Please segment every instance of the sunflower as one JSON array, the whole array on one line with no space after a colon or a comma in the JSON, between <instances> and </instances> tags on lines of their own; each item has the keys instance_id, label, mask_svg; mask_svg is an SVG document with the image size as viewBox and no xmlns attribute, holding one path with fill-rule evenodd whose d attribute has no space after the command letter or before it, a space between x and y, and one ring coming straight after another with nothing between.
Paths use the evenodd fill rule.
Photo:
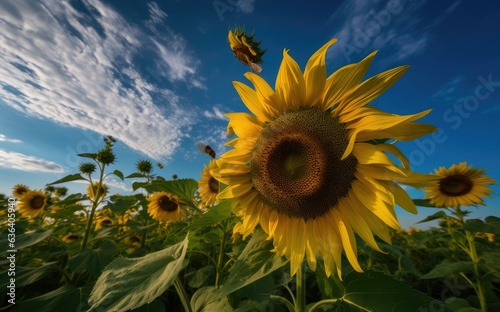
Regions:
<instances>
[{"instance_id":1,"label":"sunflower","mask_svg":"<svg viewBox=\"0 0 500 312\"><path fill-rule=\"evenodd\" d=\"M261 42L254 42L253 39L254 34L248 35L244 29L236 27L234 31L230 29L228 35L228 39L230 47L233 52L234 56L242 63L250 67L252 71L256 73L261 73L262 69L258 64L262 64L262 57L266 51L260 49L259 46Z\"/></svg>"},{"instance_id":2,"label":"sunflower","mask_svg":"<svg viewBox=\"0 0 500 312\"><path fill-rule=\"evenodd\" d=\"M42 192L38 190L31 190L24 193L20 198L17 204L18 209L20 214L25 217L31 216L33 218L37 216L42 213L47 204L47 196Z\"/></svg>"},{"instance_id":3,"label":"sunflower","mask_svg":"<svg viewBox=\"0 0 500 312\"><path fill-rule=\"evenodd\" d=\"M136 247L140 247L141 245L141 238L135 235L131 235L124 238L124 240L125 244Z\"/></svg>"},{"instance_id":4,"label":"sunflower","mask_svg":"<svg viewBox=\"0 0 500 312\"><path fill-rule=\"evenodd\" d=\"M217 164L215 160L211 160L208 166L204 165L204 172L200 175L202 179L197 181L200 189L199 192L201 197L201 201L202 205L208 206L212 205L217 202L216 197L219 192L219 182L210 174L210 170L217 169Z\"/></svg>"},{"instance_id":5,"label":"sunflower","mask_svg":"<svg viewBox=\"0 0 500 312\"><path fill-rule=\"evenodd\" d=\"M106 227L106 228L111 226L114 225L114 221L108 216L103 215L95 220L95 231L98 231L103 228Z\"/></svg>"},{"instance_id":6,"label":"sunflower","mask_svg":"<svg viewBox=\"0 0 500 312\"><path fill-rule=\"evenodd\" d=\"M62 238L63 241L67 243L71 243L75 241L80 239L80 235L74 233L70 233L68 234Z\"/></svg>"},{"instance_id":7,"label":"sunflower","mask_svg":"<svg viewBox=\"0 0 500 312\"><path fill-rule=\"evenodd\" d=\"M16 184L13 188L13 193L11 194L17 198L19 198L29 191L31 190L25 185L23 184Z\"/></svg>"},{"instance_id":8,"label":"sunflower","mask_svg":"<svg viewBox=\"0 0 500 312\"><path fill-rule=\"evenodd\" d=\"M181 208L179 200L177 196L170 194L166 192L159 192L152 195L146 199L151 202L148 205L148 213L152 218L161 222L177 222L185 219L185 211Z\"/></svg>"},{"instance_id":9,"label":"sunflower","mask_svg":"<svg viewBox=\"0 0 500 312\"><path fill-rule=\"evenodd\" d=\"M476 204L484 205L482 197L491 197L489 193L494 192L485 185L497 183L494 180L484 174L486 169L482 169L472 168L472 165L467 166L467 162L461 162L458 165L454 164L448 169L441 167L435 170L435 175L441 178L432 186L424 188L425 193L424 197L430 199L430 203L438 207L450 207L457 208L460 206L468 206Z\"/></svg>"},{"instance_id":10,"label":"sunflower","mask_svg":"<svg viewBox=\"0 0 500 312\"><path fill-rule=\"evenodd\" d=\"M317 51L309 60L303 74L296 62L284 51L276 82L275 91L258 75L249 72L244 75L253 83L255 90L239 82L233 83L243 102L253 114L243 113L229 113L228 135L235 133L238 137L225 144L235 148L222 155L218 161L219 168L210 171L214 177L228 186L217 195L218 200L233 198L232 209L242 219L232 231L247 237L259 223L274 244L274 251L281 256L285 255L290 261L291 275L295 274L306 256L310 269L315 270L318 256L324 260L325 270L329 277L335 268L340 277L341 255L343 251L356 271L362 271L357 259L355 232L375 250L380 251L373 234L390 243L389 227L401 230L394 208L396 204L415 214L417 208L399 183L420 187L429 185L430 176L411 172L408 161L399 149L392 144L380 143L382 139L411 140L437 130L432 126L413 122L427 114L430 110L412 115L402 116L388 113L368 105L400 78L408 68L404 66L395 68L361 81L376 53L371 54L359 63L345 66L326 78L325 53L336 40L332 39ZM402 164L397 164L388 154L392 154Z\"/></svg>"},{"instance_id":11,"label":"sunflower","mask_svg":"<svg viewBox=\"0 0 500 312\"><path fill-rule=\"evenodd\" d=\"M104 184L101 185L99 193L99 199L96 199L98 187L99 187L99 183L98 182L94 182L94 183L88 186L87 189L87 194L90 199L94 201L95 200L101 200L107 195L108 191L108 189L106 185Z\"/></svg>"}]
</instances>

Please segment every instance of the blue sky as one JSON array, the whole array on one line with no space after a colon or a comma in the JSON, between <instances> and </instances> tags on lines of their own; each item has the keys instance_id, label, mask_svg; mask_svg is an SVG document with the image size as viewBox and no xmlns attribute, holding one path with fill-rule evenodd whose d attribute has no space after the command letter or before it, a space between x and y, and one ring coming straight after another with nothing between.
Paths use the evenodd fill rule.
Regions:
<instances>
[{"instance_id":1,"label":"blue sky","mask_svg":"<svg viewBox=\"0 0 500 312\"><path fill-rule=\"evenodd\" d=\"M255 37L267 50L261 75L273 86L284 47L303 68L309 56L333 36L339 40L327 53L328 73L346 64L359 61L373 50L379 50L368 76L405 63L412 66L404 77L375 102L378 107L396 114L407 114L433 108L433 112L423 120L440 128L440 133L398 145L410 159L414 170L425 172L463 161L488 170L487 174L500 181L498 125L500 112L500 3L493 1L419 1L403 0L381 1L289 1L285 2L256 0L174 1L101 1L5 0L0 2L0 192L9 195L14 184L23 183L32 188L39 188L68 174L75 173L81 160L75 154L95 151L103 146L102 136L113 135L118 141L115 149L118 161L109 170L119 169L127 175L135 171L134 164L141 158L164 164L164 169L155 168L155 173L169 179L175 173L181 178L198 178L208 157L198 152L195 142L202 141L211 145L220 156L225 150L223 143L227 141L225 112L246 111L231 83L235 80L247 82L243 75L248 69L233 57L226 38L229 27L239 24L255 30ZM494 197L486 201L487 206L474 209L473 217L500 215L499 186L494 184ZM435 210L422 209L417 217L401 211L399 218L406 228ZM113 193L129 193L132 181L107 180ZM67 183L70 192L83 192L84 184ZM420 192L408 190L413 197L420 197Z\"/></svg>"}]
</instances>

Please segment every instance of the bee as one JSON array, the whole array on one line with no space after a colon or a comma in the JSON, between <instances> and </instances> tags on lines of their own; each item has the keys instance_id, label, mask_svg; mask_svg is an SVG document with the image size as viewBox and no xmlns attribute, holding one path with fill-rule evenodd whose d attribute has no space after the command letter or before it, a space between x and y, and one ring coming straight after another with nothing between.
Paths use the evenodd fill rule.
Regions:
<instances>
[{"instance_id":1,"label":"bee","mask_svg":"<svg viewBox=\"0 0 500 312\"><path fill-rule=\"evenodd\" d=\"M196 144L199 150L203 153L208 155L212 158L214 159L216 157L216 153L215 152L210 146L205 144L201 142L197 142Z\"/></svg>"},{"instance_id":2,"label":"bee","mask_svg":"<svg viewBox=\"0 0 500 312\"><path fill-rule=\"evenodd\" d=\"M161 169L163 169L163 165L160 163L158 163L157 166Z\"/></svg>"}]
</instances>

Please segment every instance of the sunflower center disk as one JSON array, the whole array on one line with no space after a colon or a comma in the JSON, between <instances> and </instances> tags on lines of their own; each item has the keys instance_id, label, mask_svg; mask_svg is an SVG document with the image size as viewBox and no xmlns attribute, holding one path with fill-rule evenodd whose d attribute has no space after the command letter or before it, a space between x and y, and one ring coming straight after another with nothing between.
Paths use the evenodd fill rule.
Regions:
<instances>
[{"instance_id":1,"label":"sunflower center disk","mask_svg":"<svg viewBox=\"0 0 500 312\"><path fill-rule=\"evenodd\" d=\"M439 188L441 192L449 196L460 196L468 193L471 191L473 184L470 179L464 176L460 175L453 175L442 179L439 183Z\"/></svg>"},{"instance_id":2,"label":"sunflower center disk","mask_svg":"<svg viewBox=\"0 0 500 312\"><path fill-rule=\"evenodd\" d=\"M35 196L30 202L30 206L34 209L39 209L43 207L44 203L44 198L40 196Z\"/></svg>"},{"instance_id":3,"label":"sunflower center disk","mask_svg":"<svg viewBox=\"0 0 500 312\"><path fill-rule=\"evenodd\" d=\"M210 191L215 194L218 194L219 190L219 183L215 178L211 177L210 177L208 182L208 186Z\"/></svg>"},{"instance_id":4,"label":"sunflower center disk","mask_svg":"<svg viewBox=\"0 0 500 312\"><path fill-rule=\"evenodd\" d=\"M313 218L323 215L335 206L340 198L344 197L350 190L356 168L357 160L352 154L343 160L339 160L348 144L347 129L335 118L331 117L329 113L313 109L287 113L268 124L258 137L251 162L251 172L253 183L262 200L272 208L291 217L296 217L306 219Z\"/></svg>"},{"instance_id":5,"label":"sunflower center disk","mask_svg":"<svg viewBox=\"0 0 500 312\"><path fill-rule=\"evenodd\" d=\"M167 196L163 196L159 201L159 207L164 210L170 212L176 211L177 209L177 204L171 200Z\"/></svg>"}]
</instances>

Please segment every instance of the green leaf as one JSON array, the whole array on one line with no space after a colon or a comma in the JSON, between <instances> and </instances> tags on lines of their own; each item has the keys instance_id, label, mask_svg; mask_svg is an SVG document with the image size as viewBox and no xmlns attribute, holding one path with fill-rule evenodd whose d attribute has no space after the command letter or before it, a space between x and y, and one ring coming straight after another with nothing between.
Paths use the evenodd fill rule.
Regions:
<instances>
[{"instance_id":1,"label":"green leaf","mask_svg":"<svg viewBox=\"0 0 500 312\"><path fill-rule=\"evenodd\" d=\"M210 276L214 275L215 269L213 265L209 265L197 270L189 280L188 282L188 286L192 288L200 288L207 280Z\"/></svg>"},{"instance_id":2,"label":"green leaf","mask_svg":"<svg viewBox=\"0 0 500 312\"><path fill-rule=\"evenodd\" d=\"M124 180L124 176L122 172L118 170L114 170L113 173L113 174L122 180Z\"/></svg>"},{"instance_id":3,"label":"green leaf","mask_svg":"<svg viewBox=\"0 0 500 312\"><path fill-rule=\"evenodd\" d=\"M125 311L140 307L151 302L164 293L173 282L183 267L184 260L188 243L188 236L186 235L185 239L181 242L165 249L152 253L140 258L128 259L118 259L108 265L97 281L90 297L89 302L91 306L91 311L99 311L103 309L107 311L114 311L112 310Z\"/></svg>"},{"instance_id":4,"label":"green leaf","mask_svg":"<svg viewBox=\"0 0 500 312\"><path fill-rule=\"evenodd\" d=\"M436 213L430 216L429 216L422 220L416 223L422 223L431 221L447 217L446 213L444 211L440 211Z\"/></svg>"},{"instance_id":5,"label":"green leaf","mask_svg":"<svg viewBox=\"0 0 500 312\"><path fill-rule=\"evenodd\" d=\"M124 178L146 178L146 176L144 174L140 173L133 173L129 175ZM136 188L133 189L136 190ZM143 183L145 182L140 182Z\"/></svg>"},{"instance_id":6,"label":"green leaf","mask_svg":"<svg viewBox=\"0 0 500 312\"><path fill-rule=\"evenodd\" d=\"M445 277L450 275L455 274L460 272L473 271L473 262L470 261L466 262L452 262L447 259L441 263L437 265L428 273L419 278L422 279L428 279Z\"/></svg>"},{"instance_id":7,"label":"green leaf","mask_svg":"<svg viewBox=\"0 0 500 312\"><path fill-rule=\"evenodd\" d=\"M48 185L52 185L57 184L74 181L81 180L88 180L79 174L71 174L67 176L54 182L47 184Z\"/></svg>"},{"instance_id":8,"label":"green leaf","mask_svg":"<svg viewBox=\"0 0 500 312\"><path fill-rule=\"evenodd\" d=\"M423 293L412 288L408 285L380 272L370 271L363 273L353 272L347 275L344 280L345 290L344 295L340 298L338 306L343 311L388 311L395 312L418 311L435 311L436 307L441 311L449 311L438 301L430 297Z\"/></svg>"},{"instance_id":9,"label":"green leaf","mask_svg":"<svg viewBox=\"0 0 500 312\"><path fill-rule=\"evenodd\" d=\"M231 209L231 200L224 200L219 204L211 208L192 223L188 226L187 230L194 229L198 229L206 227L214 224L218 222L229 218L232 216Z\"/></svg>"},{"instance_id":10,"label":"green leaf","mask_svg":"<svg viewBox=\"0 0 500 312\"><path fill-rule=\"evenodd\" d=\"M149 304L143 306L136 309L134 309L130 312L165 312L166 310L165 306L160 299L155 299L154 301Z\"/></svg>"},{"instance_id":11,"label":"green leaf","mask_svg":"<svg viewBox=\"0 0 500 312\"><path fill-rule=\"evenodd\" d=\"M438 208L433 204L431 204L429 199L412 199L413 203L417 206L433 208Z\"/></svg>"},{"instance_id":12,"label":"green leaf","mask_svg":"<svg viewBox=\"0 0 500 312\"><path fill-rule=\"evenodd\" d=\"M490 216L486 218L484 222L478 219L471 219L466 221L464 227L463 225L463 229L471 232L475 232L490 233L497 235L500 235L500 218L494 217L495 216Z\"/></svg>"},{"instance_id":13,"label":"green leaf","mask_svg":"<svg viewBox=\"0 0 500 312\"><path fill-rule=\"evenodd\" d=\"M34 232L23 234L16 236L15 247L13 248L9 248L7 239L2 239L2 242L0 244L0 250L6 250L15 249L17 250L28 247L37 243L45 239L51 235L53 231L52 229L51 229L44 232Z\"/></svg>"},{"instance_id":14,"label":"green leaf","mask_svg":"<svg viewBox=\"0 0 500 312\"><path fill-rule=\"evenodd\" d=\"M116 247L113 243L109 242L103 242L98 249L85 249L81 251L77 254L68 260L68 266L73 272L78 273L82 272L86 270L96 278L100 275L105 266L110 263L116 251Z\"/></svg>"},{"instance_id":15,"label":"green leaf","mask_svg":"<svg viewBox=\"0 0 500 312\"><path fill-rule=\"evenodd\" d=\"M232 311L233 309L230 305L227 297L221 298L214 300L213 297L217 292L217 288L213 286L207 286L196 291L192 296L190 304L193 312L199 312L222 311Z\"/></svg>"},{"instance_id":16,"label":"green leaf","mask_svg":"<svg viewBox=\"0 0 500 312\"><path fill-rule=\"evenodd\" d=\"M445 302L446 307L449 308L454 311L459 312L481 312L481 310L480 309L476 309L470 306L469 302L467 300L460 298L453 297L448 299Z\"/></svg>"},{"instance_id":17,"label":"green leaf","mask_svg":"<svg viewBox=\"0 0 500 312\"><path fill-rule=\"evenodd\" d=\"M89 158L95 160L97 156L97 154L93 153L80 153L82 154L78 154L76 155L82 157L86 158Z\"/></svg>"},{"instance_id":18,"label":"green leaf","mask_svg":"<svg viewBox=\"0 0 500 312\"><path fill-rule=\"evenodd\" d=\"M16 282L15 283L16 287L23 287L34 283L42 279L52 272L57 269L56 264L59 262L51 262L49 263L45 263L41 266L33 268L31 267L16 267L15 274L15 278ZM0 285L1 289L5 289L10 281L7 278L5 283ZM7 271L2 272L2 276L7 276Z\"/></svg>"},{"instance_id":19,"label":"green leaf","mask_svg":"<svg viewBox=\"0 0 500 312\"><path fill-rule=\"evenodd\" d=\"M288 260L285 260L269 250L273 248L271 241L266 240L267 236L262 230L257 229L254 233L250 241L240 255L226 281L213 298L213 300L217 300L228 295L241 288L248 285L282 267L288 263Z\"/></svg>"},{"instance_id":20,"label":"green leaf","mask_svg":"<svg viewBox=\"0 0 500 312\"><path fill-rule=\"evenodd\" d=\"M67 284L55 290L46 293L40 296L24 301L16 301L16 303L14 311L24 312L25 311L49 312L58 311L68 311L66 310L60 310L59 307L60 303L66 299L74 293L75 287Z\"/></svg>"},{"instance_id":21,"label":"green leaf","mask_svg":"<svg viewBox=\"0 0 500 312\"><path fill-rule=\"evenodd\" d=\"M56 202L56 205L59 206L68 205L72 205L79 202L87 199L87 197L83 197L82 194L78 193L76 194L72 194L68 196L64 199Z\"/></svg>"},{"instance_id":22,"label":"green leaf","mask_svg":"<svg viewBox=\"0 0 500 312\"><path fill-rule=\"evenodd\" d=\"M195 193L198 188L198 184L196 180L192 179L179 179L181 180L167 181L154 181L150 183L146 182L136 182L132 184L134 191L141 187L152 193L163 191L170 193L179 197L179 199L184 201L187 203L191 203Z\"/></svg>"},{"instance_id":23,"label":"green leaf","mask_svg":"<svg viewBox=\"0 0 500 312\"><path fill-rule=\"evenodd\" d=\"M114 213L118 213L121 214L121 213L126 211L126 210L130 209L138 204L138 200L135 195L129 195L127 196L113 196L113 197L109 199L113 201L112 202L108 201L107 206L106 204L105 208L110 208Z\"/></svg>"}]
</instances>

